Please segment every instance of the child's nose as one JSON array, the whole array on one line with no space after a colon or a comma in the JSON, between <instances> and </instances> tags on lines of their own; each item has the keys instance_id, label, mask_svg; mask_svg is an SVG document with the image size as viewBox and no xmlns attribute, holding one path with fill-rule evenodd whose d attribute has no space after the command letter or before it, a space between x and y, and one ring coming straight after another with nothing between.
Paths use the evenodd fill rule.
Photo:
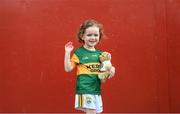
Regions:
<instances>
[{"instance_id":1,"label":"child's nose","mask_svg":"<svg viewBox=\"0 0 180 114\"><path fill-rule=\"evenodd\" d=\"M95 39L95 36L91 36L91 39Z\"/></svg>"}]
</instances>

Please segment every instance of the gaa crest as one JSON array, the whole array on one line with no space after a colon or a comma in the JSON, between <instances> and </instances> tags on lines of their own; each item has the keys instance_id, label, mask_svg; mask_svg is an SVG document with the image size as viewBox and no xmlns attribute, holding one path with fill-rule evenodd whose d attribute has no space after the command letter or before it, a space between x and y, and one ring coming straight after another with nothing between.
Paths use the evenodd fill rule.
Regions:
<instances>
[{"instance_id":1,"label":"gaa crest","mask_svg":"<svg viewBox=\"0 0 180 114\"><path fill-rule=\"evenodd\" d=\"M92 98L88 96L87 95L86 100L87 104L91 104L92 102Z\"/></svg>"}]
</instances>

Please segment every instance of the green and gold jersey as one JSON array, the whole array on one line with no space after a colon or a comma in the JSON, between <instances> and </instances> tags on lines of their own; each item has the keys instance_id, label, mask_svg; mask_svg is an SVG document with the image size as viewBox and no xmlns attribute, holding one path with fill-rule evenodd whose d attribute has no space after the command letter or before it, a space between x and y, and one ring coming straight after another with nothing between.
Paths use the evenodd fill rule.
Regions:
<instances>
[{"instance_id":1,"label":"green and gold jersey","mask_svg":"<svg viewBox=\"0 0 180 114\"><path fill-rule=\"evenodd\" d=\"M99 78L98 79L98 74L100 71L100 63L99 56L102 52L100 50L92 51L85 49L83 46L75 50L73 56L72 54L71 60L72 64L77 67L77 72L76 89L76 94L100 94L101 90L101 82Z\"/></svg>"}]
</instances>

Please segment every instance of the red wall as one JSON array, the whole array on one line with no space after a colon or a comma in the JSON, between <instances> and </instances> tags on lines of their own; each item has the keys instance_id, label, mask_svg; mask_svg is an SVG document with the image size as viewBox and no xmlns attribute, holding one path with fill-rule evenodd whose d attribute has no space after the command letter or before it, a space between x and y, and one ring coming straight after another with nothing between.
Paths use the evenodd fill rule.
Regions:
<instances>
[{"instance_id":1,"label":"red wall","mask_svg":"<svg viewBox=\"0 0 180 114\"><path fill-rule=\"evenodd\" d=\"M0 88L0 112L75 112L74 107L75 81L75 71L72 73L65 73L63 68L64 50L64 44L69 41L73 41L76 48L80 45L75 37L80 24L85 20L91 18L98 20L104 25L105 33L104 38L98 47L112 53L113 63L116 68L116 76L102 86L102 93L104 105L104 112L180 112L180 92L178 87L180 87L180 59L180 45L179 41L180 33L180 16L179 12L180 8L180 0L90 0L1 0L0 3Z\"/></svg>"},{"instance_id":2,"label":"red wall","mask_svg":"<svg viewBox=\"0 0 180 114\"><path fill-rule=\"evenodd\" d=\"M180 1L178 0L173 0L175 1L168 0L170 1L167 1L167 36L167 40L168 44L167 47L168 57L167 55L168 60L169 82L169 105L172 112L180 112L180 89L179 91L180 83L180 50L179 52L180 48L180 12Z\"/></svg>"}]
</instances>

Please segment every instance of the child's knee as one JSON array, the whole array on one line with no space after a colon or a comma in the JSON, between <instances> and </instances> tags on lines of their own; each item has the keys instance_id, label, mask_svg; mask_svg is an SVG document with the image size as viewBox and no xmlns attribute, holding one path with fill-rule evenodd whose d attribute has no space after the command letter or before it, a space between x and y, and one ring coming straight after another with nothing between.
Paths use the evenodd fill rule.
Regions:
<instances>
[{"instance_id":1,"label":"child's knee","mask_svg":"<svg viewBox=\"0 0 180 114\"><path fill-rule=\"evenodd\" d=\"M94 109L86 109L86 114L96 114L96 110Z\"/></svg>"}]
</instances>

